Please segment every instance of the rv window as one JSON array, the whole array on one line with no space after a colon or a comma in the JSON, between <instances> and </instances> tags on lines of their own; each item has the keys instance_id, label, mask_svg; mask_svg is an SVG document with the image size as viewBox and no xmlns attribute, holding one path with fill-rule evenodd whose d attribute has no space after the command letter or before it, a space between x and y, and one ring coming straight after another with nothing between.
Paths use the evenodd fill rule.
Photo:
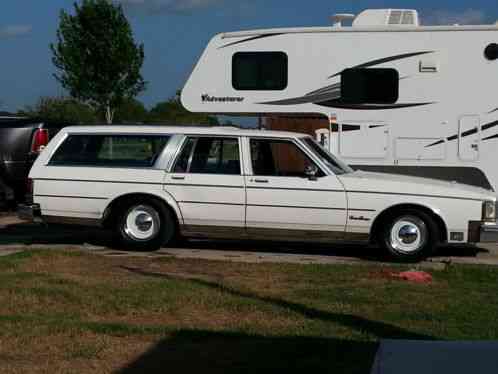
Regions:
<instances>
[{"instance_id":1,"label":"rv window","mask_svg":"<svg viewBox=\"0 0 498 374\"><path fill-rule=\"evenodd\" d=\"M283 90L287 87L288 81L288 59L286 54L282 52L239 52L234 54L232 62L232 84L235 90L259 90L263 91L274 90Z\"/></svg>"},{"instance_id":2,"label":"rv window","mask_svg":"<svg viewBox=\"0 0 498 374\"><path fill-rule=\"evenodd\" d=\"M83 134L79 135L69 135L60 147L57 149L48 165L61 166L84 166L107 167L152 167L164 148L168 141L169 136L143 135L104 135Z\"/></svg>"},{"instance_id":3,"label":"rv window","mask_svg":"<svg viewBox=\"0 0 498 374\"><path fill-rule=\"evenodd\" d=\"M355 68L344 70L341 74L341 101L350 104L391 104L397 102L399 95L399 74L396 69L382 68Z\"/></svg>"}]
</instances>

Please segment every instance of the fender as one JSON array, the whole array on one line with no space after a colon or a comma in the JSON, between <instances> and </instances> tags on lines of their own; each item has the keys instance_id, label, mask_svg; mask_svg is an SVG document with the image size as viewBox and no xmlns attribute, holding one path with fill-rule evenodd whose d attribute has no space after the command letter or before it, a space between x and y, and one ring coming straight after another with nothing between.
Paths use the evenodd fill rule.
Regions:
<instances>
[{"instance_id":1,"label":"fender","mask_svg":"<svg viewBox=\"0 0 498 374\"><path fill-rule=\"evenodd\" d=\"M102 221L105 221L108 216L110 212L110 208L116 200L129 196L136 195L148 195L157 198L161 200L173 209L180 224L184 224L184 220L181 211L177 202L170 193L164 190L154 191L141 191L138 190L134 191L128 191L124 194L118 195L113 198L109 202L104 210Z\"/></svg>"},{"instance_id":2,"label":"fender","mask_svg":"<svg viewBox=\"0 0 498 374\"><path fill-rule=\"evenodd\" d=\"M436 222L441 229L445 231L441 232L443 233L445 238L448 238L448 227L445 219L442 215L440 210L423 204L407 203L398 203L388 207L384 209L375 217L371 226L369 235L372 239L377 231L377 226L382 219L391 211L404 208L407 209L420 209L426 212L430 213L436 218Z\"/></svg>"}]
</instances>

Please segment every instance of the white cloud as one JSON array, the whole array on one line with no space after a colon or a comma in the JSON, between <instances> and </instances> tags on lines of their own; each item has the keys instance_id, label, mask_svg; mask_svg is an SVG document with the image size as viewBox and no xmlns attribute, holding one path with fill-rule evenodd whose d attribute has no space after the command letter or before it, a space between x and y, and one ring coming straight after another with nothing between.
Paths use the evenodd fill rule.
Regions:
<instances>
[{"instance_id":1,"label":"white cloud","mask_svg":"<svg viewBox=\"0 0 498 374\"><path fill-rule=\"evenodd\" d=\"M11 26L0 27L0 38L4 39L5 38L16 37L25 35L31 33L32 29L33 28L29 25L9 25Z\"/></svg>"},{"instance_id":2,"label":"white cloud","mask_svg":"<svg viewBox=\"0 0 498 374\"><path fill-rule=\"evenodd\" d=\"M190 13L199 10L217 6L225 2L225 0L114 0L115 2L120 3L126 8L130 10L143 11L149 13Z\"/></svg>"},{"instance_id":3,"label":"white cloud","mask_svg":"<svg viewBox=\"0 0 498 374\"><path fill-rule=\"evenodd\" d=\"M458 24L463 25L482 24L489 23L486 15L483 11L475 9L467 9L460 12L455 11L443 10L437 10L422 16L422 20L425 25L449 25Z\"/></svg>"}]
</instances>

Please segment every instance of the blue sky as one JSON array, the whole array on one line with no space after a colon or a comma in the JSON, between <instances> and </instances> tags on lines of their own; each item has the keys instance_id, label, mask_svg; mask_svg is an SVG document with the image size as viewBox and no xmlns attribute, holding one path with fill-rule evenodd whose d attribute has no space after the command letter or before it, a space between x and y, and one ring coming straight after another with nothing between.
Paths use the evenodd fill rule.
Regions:
<instances>
[{"instance_id":1,"label":"blue sky","mask_svg":"<svg viewBox=\"0 0 498 374\"><path fill-rule=\"evenodd\" d=\"M115 0L123 4L134 30L136 39L145 44L146 58L143 70L144 77L150 83L147 91L139 97L148 107L173 95L177 89L181 88L210 37L218 32L257 28L301 26L330 25L328 16L340 12L356 13L366 8L414 8L419 10L425 23L452 24L494 23L498 18L498 2L494 0L484 0L464 1L460 0L418 1L347 0L341 1L319 0L298 1L293 0ZM2 10L0 14L0 110L16 111L27 105L33 105L40 96L64 95L63 91L53 77L54 69L48 44L54 41L60 8L71 9L73 0L2 0Z\"/></svg>"}]
</instances>

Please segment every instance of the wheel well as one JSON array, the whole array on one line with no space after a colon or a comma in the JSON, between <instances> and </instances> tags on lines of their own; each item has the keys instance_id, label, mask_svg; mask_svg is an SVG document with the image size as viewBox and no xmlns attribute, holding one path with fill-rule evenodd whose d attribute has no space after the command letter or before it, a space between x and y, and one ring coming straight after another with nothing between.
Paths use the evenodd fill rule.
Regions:
<instances>
[{"instance_id":1,"label":"wheel well","mask_svg":"<svg viewBox=\"0 0 498 374\"><path fill-rule=\"evenodd\" d=\"M421 205L413 204L401 204L389 208L382 212L375 220L372 226L370 234L371 241L374 242L376 241L380 226L386 222L390 218L394 215L401 211L406 210L416 210L421 211L433 218L438 228L440 236L440 241L444 243L447 241L447 228L445 223L441 217L431 209Z\"/></svg>"},{"instance_id":2,"label":"wheel well","mask_svg":"<svg viewBox=\"0 0 498 374\"><path fill-rule=\"evenodd\" d=\"M179 227L179 221L177 215L175 211L169 204L159 197L150 194L140 193L133 193L131 194L123 195L119 197L112 201L106 209L104 213L103 222L102 226L106 228L111 227L114 223L117 217L119 211L119 207L125 205L131 200L138 199L142 199L153 200L161 205L170 212L176 223Z\"/></svg>"}]
</instances>

